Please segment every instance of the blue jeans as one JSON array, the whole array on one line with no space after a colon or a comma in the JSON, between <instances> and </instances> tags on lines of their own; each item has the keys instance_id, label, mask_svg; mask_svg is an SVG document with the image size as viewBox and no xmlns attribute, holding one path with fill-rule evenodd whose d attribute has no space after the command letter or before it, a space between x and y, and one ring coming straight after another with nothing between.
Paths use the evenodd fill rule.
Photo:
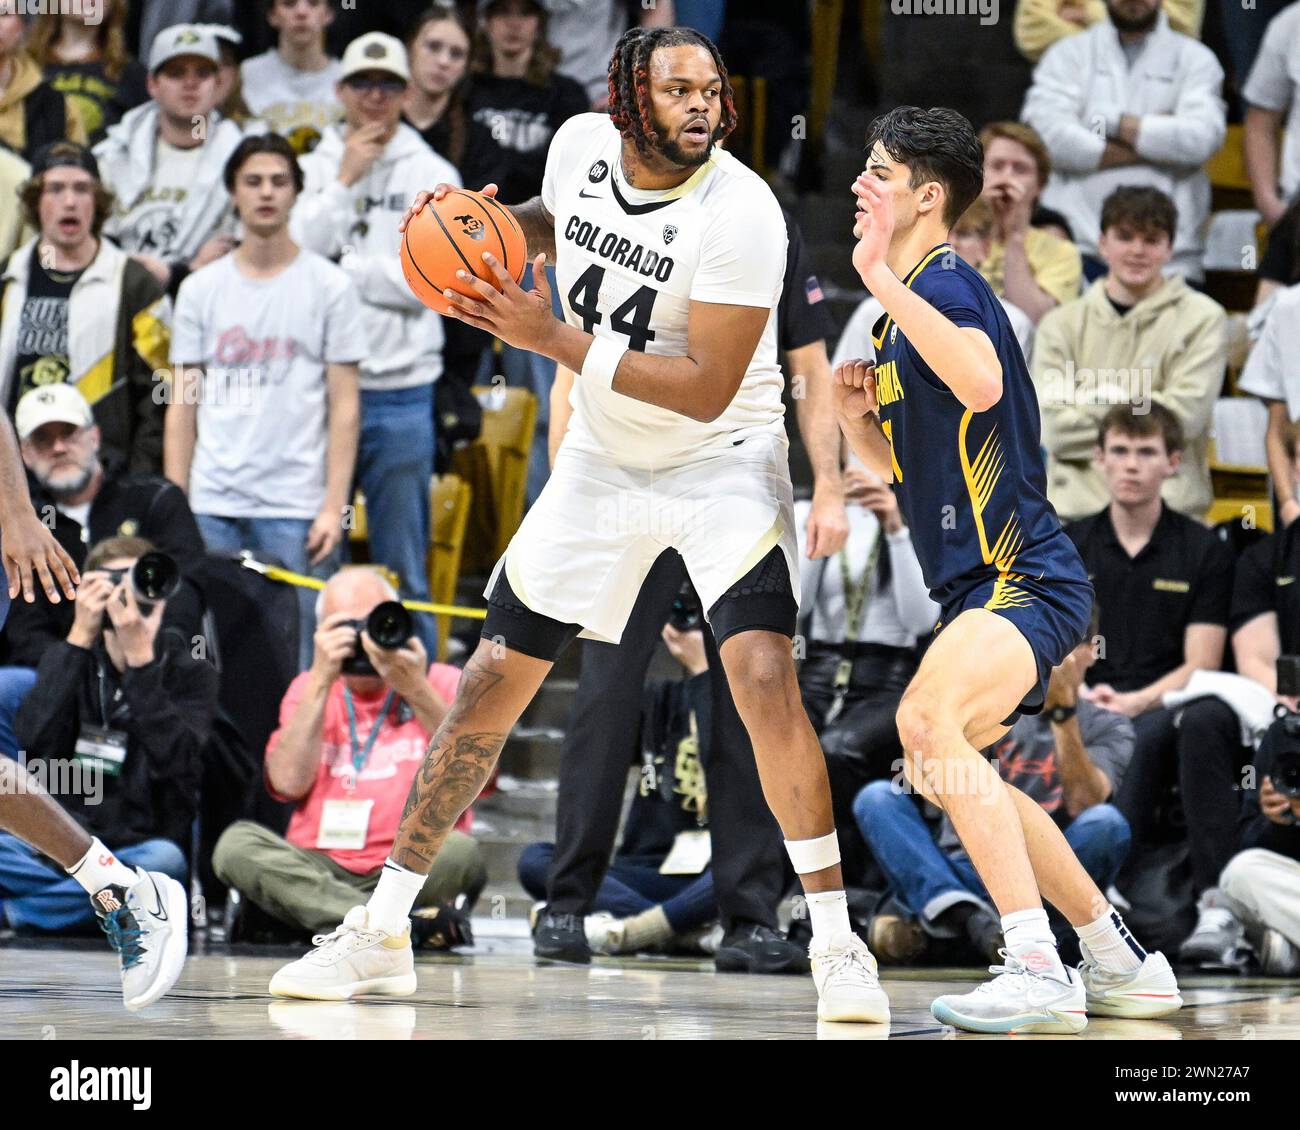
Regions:
<instances>
[{"instance_id":1,"label":"blue jeans","mask_svg":"<svg viewBox=\"0 0 1300 1130\"><path fill-rule=\"evenodd\" d=\"M630 865L615 861L608 869L597 892L593 910L609 912L619 918L631 917L660 904L675 934L684 934L702 927L715 919L718 914L711 871L707 870L698 876L661 875L656 867ZM518 873L521 884L534 899L546 899L547 874L554 854L554 843L534 843L525 848L518 861Z\"/></svg>"},{"instance_id":2,"label":"blue jeans","mask_svg":"<svg viewBox=\"0 0 1300 1130\"><path fill-rule=\"evenodd\" d=\"M244 549L267 554L275 558L287 569L325 579L337 568L337 556L333 555L316 566L310 566L305 544L312 520L299 518L237 518L197 513L195 517L207 549L216 552L234 552ZM316 593L314 589L296 588L299 605L299 668L304 669L312 662Z\"/></svg>"},{"instance_id":3,"label":"blue jeans","mask_svg":"<svg viewBox=\"0 0 1300 1130\"><path fill-rule=\"evenodd\" d=\"M548 446L550 396L556 373L556 362L547 357L504 344L499 361L493 350L486 350L480 363L478 384L491 384L495 372L499 370L509 386L526 388L533 392L538 401L535 435L530 451L526 490L526 505L531 506L547 482L550 473ZM552 309L558 319L564 318L554 268L548 267L546 271L552 294ZM520 285L527 292L533 287L531 264L526 270Z\"/></svg>"},{"instance_id":4,"label":"blue jeans","mask_svg":"<svg viewBox=\"0 0 1300 1130\"><path fill-rule=\"evenodd\" d=\"M13 927L27 927L50 931L64 931L94 925L95 914L87 894L78 882L23 841L7 833L0 833L0 918ZM169 840L151 839L130 847L114 848L115 857L129 866L161 872L183 883L188 882L188 867L181 849Z\"/></svg>"},{"instance_id":5,"label":"blue jeans","mask_svg":"<svg viewBox=\"0 0 1300 1130\"><path fill-rule=\"evenodd\" d=\"M939 848L911 795L897 791L892 782L880 780L869 784L860 791L852 804L855 819L874 856L888 878L895 897L929 929L935 918L950 906L975 899L991 907L993 903L968 856L961 848L945 852ZM1088 808L1070 823L1063 834L1090 877L1103 890L1113 882L1128 853L1130 841L1129 824L1114 805L1100 804Z\"/></svg>"},{"instance_id":6,"label":"blue jeans","mask_svg":"<svg viewBox=\"0 0 1300 1130\"><path fill-rule=\"evenodd\" d=\"M0 667L0 754L17 760L18 752L15 725L17 712L25 698L35 684L37 673L35 669L23 667Z\"/></svg>"},{"instance_id":7,"label":"blue jeans","mask_svg":"<svg viewBox=\"0 0 1300 1130\"><path fill-rule=\"evenodd\" d=\"M402 597L423 601L429 601L428 554L431 540L429 494L433 469L434 447L433 384L398 390L361 390L361 429L356 472L358 483L365 496L370 559L395 571L399 577ZM414 615L417 631L430 656L435 655L437 635L435 621L428 613Z\"/></svg>"}]
</instances>

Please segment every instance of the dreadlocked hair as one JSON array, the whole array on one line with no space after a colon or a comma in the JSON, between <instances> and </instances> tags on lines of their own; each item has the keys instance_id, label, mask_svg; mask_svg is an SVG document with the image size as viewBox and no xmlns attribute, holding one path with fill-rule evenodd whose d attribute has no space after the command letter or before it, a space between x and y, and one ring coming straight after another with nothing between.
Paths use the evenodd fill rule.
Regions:
<instances>
[{"instance_id":1,"label":"dreadlocked hair","mask_svg":"<svg viewBox=\"0 0 1300 1130\"><path fill-rule=\"evenodd\" d=\"M626 31L617 43L608 71L610 117L623 137L634 142L640 151L657 147L661 139L654 125L651 111L649 85L649 66L652 53L661 47L700 46L709 52L721 80L721 115L719 138L725 138L735 129L737 122L734 94L726 67L717 48L708 37L693 29L684 27L636 28Z\"/></svg>"}]
</instances>

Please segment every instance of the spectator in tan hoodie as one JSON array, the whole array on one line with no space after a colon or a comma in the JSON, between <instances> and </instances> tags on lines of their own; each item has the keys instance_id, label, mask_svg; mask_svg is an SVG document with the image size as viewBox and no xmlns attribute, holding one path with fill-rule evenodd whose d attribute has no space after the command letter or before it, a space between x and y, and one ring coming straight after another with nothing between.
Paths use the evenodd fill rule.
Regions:
<instances>
[{"instance_id":1,"label":"spectator in tan hoodie","mask_svg":"<svg viewBox=\"0 0 1300 1130\"><path fill-rule=\"evenodd\" d=\"M1226 361L1225 310L1210 298L1190 288L1181 277L1161 275L1171 256L1177 214L1171 199L1157 189L1131 186L1115 190L1103 203L1099 249L1109 271L1079 298L1046 313L1036 331L1031 368L1042 411L1043 443L1048 453L1048 498L1066 522L1101 510L1109 502L1105 484L1092 459L1098 426L1110 407L1127 402L1135 415L1148 413L1152 399L1175 414L1186 438L1181 468L1164 484L1163 497L1171 508L1200 520L1212 501L1206 441L1213 405L1221 389Z\"/></svg>"},{"instance_id":2,"label":"spectator in tan hoodie","mask_svg":"<svg viewBox=\"0 0 1300 1130\"><path fill-rule=\"evenodd\" d=\"M64 97L43 81L42 68L23 50L25 17L6 7L0 11L0 141L18 153L29 156L44 145L55 140L68 139L84 144L87 140L84 127L76 111Z\"/></svg>"}]
</instances>

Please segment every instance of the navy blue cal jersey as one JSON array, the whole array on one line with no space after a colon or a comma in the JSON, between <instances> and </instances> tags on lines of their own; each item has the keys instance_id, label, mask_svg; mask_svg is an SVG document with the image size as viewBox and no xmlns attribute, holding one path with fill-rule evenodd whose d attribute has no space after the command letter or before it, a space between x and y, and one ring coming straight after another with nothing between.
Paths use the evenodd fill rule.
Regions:
<instances>
[{"instance_id":1,"label":"navy blue cal jersey","mask_svg":"<svg viewBox=\"0 0 1300 1130\"><path fill-rule=\"evenodd\" d=\"M945 244L932 249L904 279L905 284L958 326L979 328L989 336L1002 365L1003 393L997 404L982 413L967 409L937 376L887 313L873 328L880 421L892 448L896 494L931 594L941 606L972 585L996 576L999 582L991 608L1033 600L1017 581L1086 580L1086 574L1046 496L1046 473L1041 449L1039 407L1026 363L1002 305L982 276Z\"/></svg>"}]
</instances>

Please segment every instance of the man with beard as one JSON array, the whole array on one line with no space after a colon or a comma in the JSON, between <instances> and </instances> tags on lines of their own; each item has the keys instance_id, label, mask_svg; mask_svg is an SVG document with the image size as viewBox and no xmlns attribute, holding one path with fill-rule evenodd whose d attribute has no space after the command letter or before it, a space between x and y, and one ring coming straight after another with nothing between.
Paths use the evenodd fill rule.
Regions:
<instances>
[{"instance_id":1,"label":"man with beard","mask_svg":"<svg viewBox=\"0 0 1300 1130\"><path fill-rule=\"evenodd\" d=\"M157 476L121 474L105 467L101 454L101 431L86 400L73 386L61 383L30 390L19 403L15 419L34 509L78 568L82 567L89 545L117 535L144 537L177 561L182 575L181 588L167 603L162 628L175 630L188 642L199 632L204 599L193 576L204 546L184 493L170 481ZM0 644L6 667L0 667L0 754L17 754L13 723L18 708L35 682L37 668L48 647L66 638L74 623L75 607L71 602L52 602L38 591L33 602L14 604Z\"/></svg>"},{"instance_id":2,"label":"man with beard","mask_svg":"<svg viewBox=\"0 0 1300 1130\"><path fill-rule=\"evenodd\" d=\"M490 577L484 636L465 668L454 703L415 779L389 859L368 905L356 907L309 955L278 972L269 987L274 995L341 1000L360 992L407 995L417 988L407 918L438 849L493 770L507 735L564 648L580 633L618 643L647 573L667 547L679 551L715 638L738 711L752 740L762 786L807 897L813 936L810 955L823 1020L885 1022L890 1014L871 953L850 928L824 757L801 703L790 643L796 631L798 555L776 348L776 309L782 286L787 241L780 207L764 182L716 145L737 123L733 93L716 46L685 27L629 30L620 40L610 67L611 114L580 114L561 126L550 148L541 196L511 209L533 248L536 289L525 294L492 256L484 255L500 286L473 285L473 299L445 291L457 317L518 347L543 354L574 371L573 413L549 480ZM553 259L566 321L555 319L542 267ZM419 195L409 218L447 186Z\"/></svg>"},{"instance_id":3,"label":"man with beard","mask_svg":"<svg viewBox=\"0 0 1300 1130\"><path fill-rule=\"evenodd\" d=\"M1084 258L1084 277L1089 283L1107 271L1098 251L1101 204L1118 186L1135 185L1156 187L1173 198L1179 221L1170 269L1196 282L1203 278L1204 230L1210 207L1210 186L1202 165L1222 146L1226 130L1225 106L1221 94L1224 70L1208 47L1172 29L1159 0L1107 0L1108 19L1052 45L1038 65L1020 116L1044 139L1054 167L1040 203L1063 214Z\"/></svg>"}]
</instances>

